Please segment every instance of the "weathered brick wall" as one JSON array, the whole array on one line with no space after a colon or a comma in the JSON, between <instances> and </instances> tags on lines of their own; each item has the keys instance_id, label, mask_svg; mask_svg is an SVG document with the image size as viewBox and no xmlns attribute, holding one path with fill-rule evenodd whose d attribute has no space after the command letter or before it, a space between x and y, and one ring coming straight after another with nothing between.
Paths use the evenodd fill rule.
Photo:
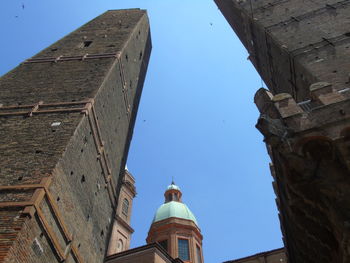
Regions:
<instances>
[{"instance_id":1,"label":"weathered brick wall","mask_svg":"<svg viewBox=\"0 0 350 263\"><path fill-rule=\"evenodd\" d=\"M0 262L58 262L65 258L69 262L102 262L105 255L117 198L119 178L123 173L151 49L150 32L146 12L138 9L108 11L49 47L5 75L0 80L0 188Z\"/></svg>"},{"instance_id":2,"label":"weathered brick wall","mask_svg":"<svg viewBox=\"0 0 350 263\"><path fill-rule=\"evenodd\" d=\"M335 262L350 262L350 215L348 211L350 196L349 186L350 163L349 138L350 116L348 111L350 100L349 72L350 62L350 40L349 27L350 1L322 0L317 1L297 0L214 0L249 52L249 57L271 92L261 89L257 93L254 100L261 113L257 126L262 133L272 160L271 171L275 180L274 184L284 240L290 262Z\"/></svg>"},{"instance_id":3,"label":"weathered brick wall","mask_svg":"<svg viewBox=\"0 0 350 263\"><path fill-rule=\"evenodd\" d=\"M284 92L292 94L299 101L309 99L309 86L316 81L325 81L333 83L340 90L348 81L348 72L344 69L350 66L348 58L350 41L349 29L350 22L347 18L350 6L349 1L329 0L312 1L298 0L277 0L273 1L257 0L242 1L226 0L215 0L219 7L247 49L250 55L250 59L271 91L278 93Z\"/></svg>"}]
</instances>

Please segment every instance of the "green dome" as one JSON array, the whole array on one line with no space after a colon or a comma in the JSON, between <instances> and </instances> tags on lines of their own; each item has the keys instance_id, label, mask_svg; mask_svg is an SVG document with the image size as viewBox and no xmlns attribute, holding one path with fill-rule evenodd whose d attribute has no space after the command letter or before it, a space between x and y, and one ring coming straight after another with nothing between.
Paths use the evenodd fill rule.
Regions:
<instances>
[{"instance_id":1,"label":"green dome","mask_svg":"<svg viewBox=\"0 0 350 263\"><path fill-rule=\"evenodd\" d=\"M165 203L159 207L156 213L152 222L152 223L173 217L185 219L193 221L197 226L199 226L195 217L188 207L184 204L180 202L174 201L170 202Z\"/></svg>"}]
</instances>

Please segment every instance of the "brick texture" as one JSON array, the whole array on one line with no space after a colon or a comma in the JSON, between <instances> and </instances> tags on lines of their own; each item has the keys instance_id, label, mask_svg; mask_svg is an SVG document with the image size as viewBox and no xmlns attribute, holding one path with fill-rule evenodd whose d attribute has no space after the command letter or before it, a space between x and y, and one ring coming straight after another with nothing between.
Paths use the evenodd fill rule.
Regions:
<instances>
[{"instance_id":1,"label":"brick texture","mask_svg":"<svg viewBox=\"0 0 350 263\"><path fill-rule=\"evenodd\" d=\"M21 64L0 79L0 227L0 262L62 262L103 262L106 251L121 178L123 174L151 49L150 31L146 11L137 9L111 10L101 15Z\"/></svg>"},{"instance_id":2,"label":"brick texture","mask_svg":"<svg viewBox=\"0 0 350 263\"><path fill-rule=\"evenodd\" d=\"M261 114L257 123L257 127L263 135L272 161L271 170L274 180L273 186L277 197L276 201L280 214L281 228L289 262L331 263L350 262L350 216L349 211L350 201L350 153L349 149L350 127L350 115L348 111L350 102L349 70L350 64L349 1L331 0L308 1L302 0L276 0L272 1L258 0L215 0L220 9L249 52L249 58L267 85L269 90L259 89L256 94L254 100Z\"/></svg>"}]
</instances>

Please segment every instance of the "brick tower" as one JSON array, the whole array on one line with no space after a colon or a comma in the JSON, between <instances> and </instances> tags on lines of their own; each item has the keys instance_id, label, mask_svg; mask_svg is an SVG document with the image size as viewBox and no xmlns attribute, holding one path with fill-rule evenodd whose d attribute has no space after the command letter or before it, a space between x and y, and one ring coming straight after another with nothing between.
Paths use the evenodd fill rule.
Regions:
<instances>
[{"instance_id":1,"label":"brick tower","mask_svg":"<svg viewBox=\"0 0 350 263\"><path fill-rule=\"evenodd\" d=\"M187 206L182 201L182 194L179 187L172 182L172 184L168 186L164 194L165 199L165 203L158 208L153 220L146 240L148 244L155 242L157 242L174 258L178 258L185 262L192 263L203 263L202 241L203 237L199 228L196 218Z\"/></svg>"},{"instance_id":2,"label":"brick tower","mask_svg":"<svg viewBox=\"0 0 350 263\"><path fill-rule=\"evenodd\" d=\"M0 79L0 262L31 262L35 263L74 262L103 262L106 252L127 156L151 49L150 31L146 11L137 9L109 11L98 17L18 66Z\"/></svg>"},{"instance_id":3,"label":"brick tower","mask_svg":"<svg viewBox=\"0 0 350 263\"><path fill-rule=\"evenodd\" d=\"M309 1L301 0L214 0L249 52L249 58L270 90L260 89L256 94L254 100L261 114L257 126L263 135L272 161L271 170L274 180L273 186L276 193L284 242L290 263L331 263L350 262L350 99L349 69L350 65L350 38L349 27L350 1L330 0Z\"/></svg>"}]
</instances>

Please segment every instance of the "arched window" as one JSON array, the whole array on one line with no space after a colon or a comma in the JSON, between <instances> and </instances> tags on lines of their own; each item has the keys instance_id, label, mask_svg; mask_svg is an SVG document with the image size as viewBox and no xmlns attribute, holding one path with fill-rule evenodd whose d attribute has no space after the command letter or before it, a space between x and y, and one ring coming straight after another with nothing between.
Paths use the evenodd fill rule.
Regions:
<instances>
[{"instance_id":1,"label":"arched window","mask_svg":"<svg viewBox=\"0 0 350 263\"><path fill-rule=\"evenodd\" d=\"M125 198L123 201L122 208L122 213L126 216L128 216L129 205L129 201Z\"/></svg>"},{"instance_id":2,"label":"arched window","mask_svg":"<svg viewBox=\"0 0 350 263\"><path fill-rule=\"evenodd\" d=\"M123 242L120 238L117 243L117 252L119 252L123 251Z\"/></svg>"}]
</instances>

